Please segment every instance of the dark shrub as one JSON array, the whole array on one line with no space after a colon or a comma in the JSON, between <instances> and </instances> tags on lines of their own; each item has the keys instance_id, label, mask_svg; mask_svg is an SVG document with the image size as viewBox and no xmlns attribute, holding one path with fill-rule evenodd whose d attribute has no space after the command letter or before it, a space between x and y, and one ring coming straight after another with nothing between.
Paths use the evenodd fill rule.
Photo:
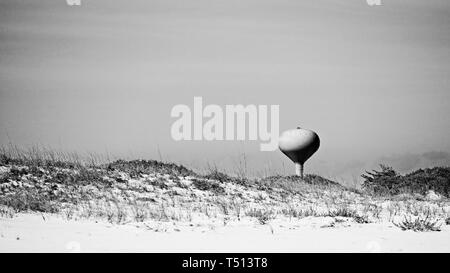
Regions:
<instances>
[{"instance_id":1,"label":"dark shrub","mask_svg":"<svg viewBox=\"0 0 450 273\"><path fill-rule=\"evenodd\" d=\"M403 176L394 171L391 167L381 165L381 171L375 170L362 175L365 180L363 183L363 188L375 194L386 195L394 195L402 193L416 193L424 195L430 190L431 190L446 197L450 197L450 168L438 167L418 170Z\"/></svg>"},{"instance_id":2,"label":"dark shrub","mask_svg":"<svg viewBox=\"0 0 450 273\"><path fill-rule=\"evenodd\" d=\"M201 176L201 178L215 180L222 183L227 182L229 182L239 184L244 186L248 186L252 185L252 181L244 177L234 177L221 172L216 169L212 169L209 174Z\"/></svg>"},{"instance_id":3,"label":"dark shrub","mask_svg":"<svg viewBox=\"0 0 450 273\"><path fill-rule=\"evenodd\" d=\"M441 231L441 225L438 220L435 220L431 219L429 214L428 214L424 216L420 216L415 219L413 219L410 217L406 217L399 223L394 223L394 225L400 228L405 231L406 230L412 230L416 232L435 231Z\"/></svg>"},{"instance_id":4,"label":"dark shrub","mask_svg":"<svg viewBox=\"0 0 450 273\"><path fill-rule=\"evenodd\" d=\"M362 185L364 189L368 190L376 194L384 195L385 194L396 194L400 193L399 191L399 187L402 183L402 177L397 173L396 173L394 169L388 166L380 165L381 171L374 170L371 172L366 171L366 174L361 175L365 180Z\"/></svg>"},{"instance_id":5,"label":"dark shrub","mask_svg":"<svg viewBox=\"0 0 450 273\"><path fill-rule=\"evenodd\" d=\"M142 174L149 174L156 173L173 175L178 176L191 176L195 175L195 173L183 166L172 163L165 163L154 160L136 160L130 161L118 160L107 165L108 170L116 170L126 172L130 174L130 177L134 178L138 177Z\"/></svg>"},{"instance_id":6,"label":"dark shrub","mask_svg":"<svg viewBox=\"0 0 450 273\"><path fill-rule=\"evenodd\" d=\"M33 211L53 213L57 212L59 209L57 205L44 195L33 192L25 191L21 191L10 195L4 196L0 196L0 204L13 208L16 212L29 211Z\"/></svg>"},{"instance_id":7,"label":"dark shrub","mask_svg":"<svg viewBox=\"0 0 450 273\"><path fill-rule=\"evenodd\" d=\"M193 179L192 181L194 186L198 189L201 190L205 191L209 191L213 192L217 194L222 194L225 192L224 188L219 185L219 183L215 182L215 181L199 179Z\"/></svg>"},{"instance_id":8,"label":"dark shrub","mask_svg":"<svg viewBox=\"0 0 450 273\"><path fill-rule=\"evenodd\" d=\"M234 179L229 176L228 175L218 171L219 170L213 170L208 174L204 176L206 179L210 179L215 180L221 182L226 182L231 181Z\"/></svg>"}]
</instances>

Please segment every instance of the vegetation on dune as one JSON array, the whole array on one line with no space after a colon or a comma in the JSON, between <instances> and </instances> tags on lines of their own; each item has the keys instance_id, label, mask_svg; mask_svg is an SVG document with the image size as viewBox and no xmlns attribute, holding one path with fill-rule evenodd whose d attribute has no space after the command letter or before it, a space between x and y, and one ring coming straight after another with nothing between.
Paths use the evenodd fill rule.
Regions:
<instances>
[{"instance_id":1,"label":"vegetation on dune","mask_svg":"<svg viewBox=\"0 0 450 273\"><path fill-rule=\"evenodd\" d=\"M370 222L367 216L365 215L361 215L355 210L344 207L343 207L336 210L330 211L326 214L325 215L325 216L336 217L341 217L352 218L358 223L368 223Z\"/></svg>"},{"instance_id":2,"label":"vegetation on dune","mask_svg":"<svg viewBox=\"0 0 450 273\"><path fill-rule=\"evenodd\" d=\"M195 179L195 177L192 181L194 186L198 189L204 191L209 191L213 192L217 194L222 194L225 192L224 188L220 186L220 184L216 181L213 180L213 181L201 179Z\"/></svg>"},{"instance_id":3,"label":"vegetation on dune","mask_svg":"<svg viewBox=\"0 0 450 273\"><path fill-rule=\"evenodd\" d=\"M441 231L441 225L438 220L430 218L430 213L429 213L423 216L418 216L413 219L411 216L407 217L405 216L403 220L402 221L398 223L394 223L394 224L403 230L410 230L418 232L429 231Z\"/></svg>"},{"instance_id":4,"label":"vegetation on dune","mask_svg":"<svg viewBox=\"0 0 450 273\"><path fill-rule=\"evenodd\" d=\"M281 176L281 175L266 177L259 180L258 179L258 183L262 186L271 187L275 186L284 187L288 184L293 184L291 183L300 184L304 184L316 186L336 187L343 188L343 186L338 183L322 177L314 174L307 174L303 179L298 176L293 175L291 176Z\"/></svg>"},{"instance_id":5,"label":"vegetation on dune","mask_svg":"<svg viewBox=\"0 0 450 273\"><path fill-rule=\"evenodd\" d=\"M118 160L113 162L106 165L107 170L116 170L128 173L131 178L139 177L143 174L149 174L157 172L157 173L183 177L188 176L192 176L197 175L192 171L183 166L172 163L164 163L159 161L153 160L136 160L128 161L122 160Z\"/></svg>"},{"instance_id":6,"label":"vegetation on dune","mask_svg":"<svg viewBox=\"0 0 450 273\"><path fill-rule=\"evenodd\" d=\"M285 217L301 219L308 217L323 217L337 219L331 227L342 222L352 221L361 224L377 221L385 217L403 230L438 231L441 223L449 223L449 211L446 201L427 202L425 196L431 190L448 198L450 172L449 168L436 168L421 170L405 175L400 175L391 168L383 165L379 171L368 172L364 176L363 191L349 189L335 182L317 175L309 174L302 179L297 176L273 176L262 178L233 177L213 168L208 174L199 174L181 165L150 160L118 160L110 162L98 161L93 159L81 160L79 156L32 150L28 152L15 151L6 153L0 150L0 216L25 211L60 213L68 217L104 218L113 223L123 223L129 221L143 222L147 220L166 221L176 220L191 221L194 214L200 214L209 218L223 217L224 224L234 217L239 220L244 216L254 218L259 224L267 224L279 217ZM392 196L403 193L417 193L423 195L422 199L400 199ZM398 222L399 217L404 217L403 221Z\"/></svg>"},{"instance_id":7,"label":"vegetation on dune","mask_svg":"<svg viewBox=\"0 0 450 273\"><path fill-rule=\"evenodd\" d=\"M396 195L406 193L426 195L430 191L432 191L446 197L450 197L450 167L437 167L418 170L405 175L401 175L392 168L384 165L380 165L381 170L374 170L361 176L366 180L363 183L363 188L372 193L378 195Z\"/></svg>"}]
</instances>

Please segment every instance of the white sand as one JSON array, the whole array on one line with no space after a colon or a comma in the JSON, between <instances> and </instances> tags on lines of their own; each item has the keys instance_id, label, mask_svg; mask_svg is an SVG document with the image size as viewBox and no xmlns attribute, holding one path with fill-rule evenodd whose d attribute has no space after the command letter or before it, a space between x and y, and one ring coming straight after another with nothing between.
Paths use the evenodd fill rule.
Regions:
<instances>
[{"instance_id":1,"label":"white sand","mask_svg":"<svg viewBox=\"0 0 450 273\"><path fill-rule=\"evenodd\" d=\"M421 232L403 231L389 223L365 224L350 224L329 228L320 228L328 219L311 218L302 220L284 221L273 222L269 225L261 225L244 219L239 222L233 222L226 225L191 227L187 224L180 224L176 226L172 223L163 223L171 228L164 232L148 229L152 225L136 224L114 225L103 222L98 222L90 220L66 220L61 217L53 215L45 215L45 221L41 214L19 214L12 218L0 218L0 252L450 252L450 227L444 225L441 232Z\"/></svg>"}]
</instances>

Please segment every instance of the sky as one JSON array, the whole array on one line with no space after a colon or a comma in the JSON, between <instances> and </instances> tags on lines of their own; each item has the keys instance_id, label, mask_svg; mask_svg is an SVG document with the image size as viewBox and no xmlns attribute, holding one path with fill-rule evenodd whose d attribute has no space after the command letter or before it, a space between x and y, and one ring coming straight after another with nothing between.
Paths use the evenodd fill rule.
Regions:
<instances>
[{"instance_id":1,"label":"sky","mask_svg":"<svg viewBox=\"0 0 450 273\"><path fill-rule=\"evenodd\" d=\"M171 109L180 103L193 107L194 96L202 96L204 104L280 105L280 131L300 126L316 131L321 140L321 148L306 164L305 173L317 173L327 177L346 180L357 179L365 169L376 167L380 163L388 163L403 171L435 165L450 165L450 0L382 0L382 6L370 6L363 0L323 0L307 1L285 0L81 0L81 6L68 6L64 0L0 0L0 146L10 142L23 147L38 145L82 153L92 152L126 158L160 159L184 164L196 169L215 167L231 172L244 168L249 175L291 174L294 169L293 164L280 151L260 152L258 141L174 141L169 131L175 119L170 116Z\"/></svg>"}]
</instances>

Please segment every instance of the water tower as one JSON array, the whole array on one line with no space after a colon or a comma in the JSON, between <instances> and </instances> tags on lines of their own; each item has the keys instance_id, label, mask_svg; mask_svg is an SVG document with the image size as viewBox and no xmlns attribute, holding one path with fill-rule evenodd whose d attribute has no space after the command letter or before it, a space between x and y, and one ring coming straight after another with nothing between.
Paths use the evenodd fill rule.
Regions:
<instances>
[{"instance_id":1,"label":"water tower","mask_svg":"<svg viewBox=\"0 0 450 273\"><path fill-rule=\"evenodd\" d=\"M319 148L320 144L320 140L317 134L310 130L298 127L295 129L286 131L281 134L279 141L279 149L295 163L295 171L297 175L303 178L303 174L304 164Z\"/></svg>"}]
</instances>

